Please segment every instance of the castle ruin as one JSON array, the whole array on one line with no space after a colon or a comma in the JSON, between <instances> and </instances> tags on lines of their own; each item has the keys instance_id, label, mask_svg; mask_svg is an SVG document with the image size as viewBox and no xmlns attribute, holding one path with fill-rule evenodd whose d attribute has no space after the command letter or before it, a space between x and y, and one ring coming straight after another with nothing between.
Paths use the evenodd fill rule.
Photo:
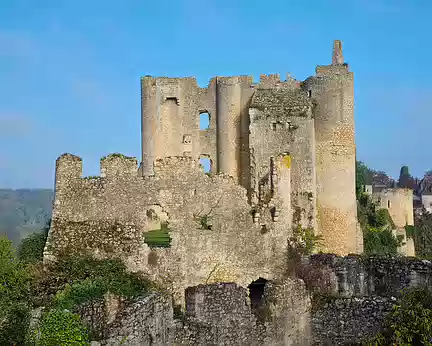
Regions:
<instances>
[{"instance_id":1,"label":"castle ruin","mask_svg":"<svg viewBox=\"0 0 432 346\"><path fill-rule=\"evenodd\" d=\"M258 84L250 76L214 77L207 88L200 88L194 78L157 78L146 76L141 79L142 97L142 161L139 169L137 160L120 155L110 155L101 159L101 177L82 177L82 162L79 157L69 154L60 155L56 163L55 197L52 220L44 257L48 261L67 253L84 253L102 257L121 257L131 270L146 272L153 279L170 285L180 298L186 287L213 282L235 282L245 287L258 278L273 279L283 275L287 241L294 227L313 228L322 238L321 251L343 255L363 252L363 236L357 220L355 181L354 83L353 76L343 58L341 41L334 41L332 65L317 66L315 75L300 83L290 77L281 82L279 75L262 75ZM169 246L150 246L146 239L150 232L166 230L169 237ZM212 174L205 174L199 165L199 158L210 158ZM208 129L200 130L200 116L203 112L209 114L210 123Z\"/></svg>"}]
</instances>

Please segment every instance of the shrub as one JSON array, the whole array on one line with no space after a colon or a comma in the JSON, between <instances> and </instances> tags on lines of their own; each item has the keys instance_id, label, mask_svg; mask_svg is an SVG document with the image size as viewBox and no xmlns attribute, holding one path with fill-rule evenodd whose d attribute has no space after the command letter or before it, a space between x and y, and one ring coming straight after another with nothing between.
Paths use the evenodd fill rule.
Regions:
<instances>
[{"instance_id":1,"label":"shrub","mask_svg":"<svg viewBox=\"0 0 432 346\"><path fill-rule=\"evenodd\" d=\"M152 283L138 274L127 272L125 265L120 260L114 259L100 260L89 257L76 258L70 257L62 259L41 276L33 286L34 295L47 294L52 295L44 298L44 304L49 304L50 297L55 296L54 300L59 299L64 301L68 308L71 301L82 302L103 296L107 291L123 297L130 298L140 295L147 292L153 287Z\"/></svg>"},{"instance_id":2,"label":"shrub","mask_svg":"<svg viewBox=\"0 0 432 346\"><path fill-rule=\"evenodd\" d=\"M314 251L319 245L322 238L320 235L315 235L313 228L303 228L300 224L297 227L293 229L293 233L292 237L288 240L288 262L299 262L302 257L305 256L311 255Z\"/></svg>"},{"instance_id":3,"label":"shrub","mask_svg":"<svg viewBox=\"0 0 432 346\"><path fill-rule=\"evenodd\" d=\"M27 293L28 275L23 265L19 262L17 258L11 242L7 237L0 237L0 309L4 308L5 304L11 301L18 301L27 297Z\"/></svg>"},{"instance_id":4,"label":"shrub","mask_svg":"<svg viewBox=\"0 0 432 346\"><path fill-rule=\"evenodd\" d=\"M18 258L23 262L29 264L33 264L42 261L43 257L43 253L47 237L45 232L41 232L37 233L36 232L31 234L21 241L18 247L18 252L17 250Z\"/></svg>"},{"instance_id":5,"label":"shrub","mask_svg":"<svg viewBox=\"0 0 432 346\"><path fill-rule=\"evenodd\" d=\"M88 328L81 322L79 315L74 314L67 310L56 309L52 309L43 317L40 329L40 338L38 344L42 346L63 345L90 345L89 334Z\"/></svg>"},{"instance_id":6,"label":"shrub","mask_svg":"<svg viewBox=\"0 0 432 346\"><path fill-rule=\"evenodd\" d=\"M92 279L88 278L83 281L74 283L71 285L68 284L63 290L57 292L56 296L54 298L53 304L56 308L72 310L77 306L83 303L101 298L108 290L106 282L101 279Z\"/></svg>"},{"instance_id":7,"label":"shrub","mask_svg":"<svg viewBox=\"0 0 432 346\"><path fill-rule=\"evenodd\" d=\"M378 346L381 345L430 345L432 338L432 292L425 288L418 288L405 291L399 303L395 305L386 320L383 332L378 334L369 344Z\"/></svg>"},{"instance_id":8,"label":"shrub","mask_svg":"<svg viewBox=\"0 0 432 346\"><path fill-rule=\"evenodd\" d=\"M393 235L392 231L388 229L382 230L376 228L368 227L368 229L364 230L364 250L365 254L370 255L396 255L398 246L400 245L400 241Z\"/></svg>"},{"instance_id":9,"label":"shrub","mask_svg":"<svg viewBox=\"0 0 432 346\"><path fill-rule=\"evenodd\" d=\"M15 302L12 306L12 303L7 309L3 310L0 319L0 345L6 345L15 344L22 345L26 343L27 337L28 328L30 319L30 309L25 303L21 302Z\"/></svg>"},{"instance_id":10,"label":"shrub","mask_svg":"<svg viewBox=\"0 0 432 346\"><path fill-rule=\"evenodd\" d=\"M7 237L0 237L0 344L22 343L26 332L26 327L28 319L29 310L26 303L28 296L28 275L23 265L19 262L17 258L11 242Z\"/></svg>"}]
</instances>

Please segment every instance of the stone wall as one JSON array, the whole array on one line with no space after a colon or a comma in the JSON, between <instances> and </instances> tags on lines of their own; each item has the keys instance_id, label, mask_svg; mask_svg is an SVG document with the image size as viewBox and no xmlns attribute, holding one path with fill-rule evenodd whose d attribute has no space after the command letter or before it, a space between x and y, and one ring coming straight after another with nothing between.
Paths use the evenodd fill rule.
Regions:
<instances>
[{"instance_id":1,"label":"stone wall","mask_svg":"<svg viewBox=\"0 0 432 346\"><path fill-rule=\"evenodd\" d=\"M122 340L124 345L264 345L309 345L310 341L310 302L304 286L299 280L289 279L281 283L272 285L265 289L262 298L262 307L265 314L258 314L251 305L247 290L233 283L202 285L186 289L186 309L184 313L177 313L174 317L172 304L169 296L163 293L155 293L130 301L120 301L112 304L113 297L81 307L78 312L91 326L99 331L98 343L102 345L118 345Z\"/></svg>"},{"instance_id":2,"label":"stone wall","mask_svg":"<svg viewBox=\"0 0 432 346\"><path fill-rule=\"evenodd\" d=\"M85 253L100 257L121 257L131 270L145 272L154 280L170 286L180 301L185 288L199 284L221 281L231 281L246 286L258 278L272 279L284 274L286 244L291 231L288 227L274 227L277 223L269 219L264 232L262 226L253 222L252 208L248 203L245 189L235 183L232 178L223 174L208 176L199 167L198 163L189 157L168 158L155 162L155 176L146 177L138 176L136 159L116 155L104 158L102 162L104 177L82 178L82 163L79 157L67 154L57 159L55 199L52 221L44 258L48 261L68 253ZM172 245L166 248L150 247L145 243L145 233L160 228L164 224L169 230Z\"/></svg>"},{"instance_id":3,"label":"stone wall","mask_svg":"<svg viewBox=\"0 0 432 346\"><path fill-rule=\"evenodd\" d=\"M342 298L332 299L327 302L319 309L312 314L312 319L313 345L361 345L369 339L373 338L381 330L387 314L390 312L395 302L394 299L382 297L366 297L362 298Z\"/></svg>"},{"instance_id":4,"label":"stone wall","mask_svg":"<svg viewBox=\"0 0 432 346\"><path fill-rule=\"evenodd\" d=\"M324 267L332 271L337 279L334 288L333 293L344 297L362 297L369 296L398 297L403 289L425 286L432 288L432 263L429 261L406 257L372 257L366 258L359 256L351 256L341 257L329 254L318 254L310 257L308 261L314 268Z\"/></svg>"},{"instance_id":5,"label":"stone wall","mask_svg":"<svg viewBox=\"0 0 432 346\"><path fill-rule=\"evenodd\" d=\"M404 289L419 287L427 287L432 290L432 262L404 257L389 258L379 257L363 258L359 256L351 256L341 257L334 255L317 254L312 256L306 262L309 269L309 275L313 278L312 272L325 270L333 280L332 290L326 293L326 298L314 303L312 318L312 333L314 343L322 345L347 345L358 344L372 337L381 330L384 320ZM320 286L309 283L311 288L320 291Z\"/></svg>"},{"instance_id":6,"label":"stone wall","mask_svg":"<svg viewBox=\"0 0 432 346\"><path fill-rule=\"evenodd\" d=\"M291 188L291 206L292 220L295 226L299 224L316 229L316 198L314 122L312 118L312 105L306 93L302 91L299 87L284 83L277 88L265 88L260 85L256 90L250 104L250 137L249 141L251 158L251 200L253 204L258 204L260 200L259 192L268 177L268 168L271 163L269 158L283 154L291 156L290 162L291 176L290 182ZM283 213L288 211L282 209Z\"/></svg>"}]
</instances>

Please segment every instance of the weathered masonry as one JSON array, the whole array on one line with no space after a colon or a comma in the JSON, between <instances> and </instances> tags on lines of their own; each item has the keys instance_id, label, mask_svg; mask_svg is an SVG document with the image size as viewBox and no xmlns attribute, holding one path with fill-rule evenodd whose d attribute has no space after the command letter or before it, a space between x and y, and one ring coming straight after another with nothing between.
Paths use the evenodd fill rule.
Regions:
<instances>
[{"instance_id":1,"label":"weathered masonry","mask_svg":"<svg viewBox=\"0 0 432 346\"><path fill-rule=\"evenodd\" d=\"M55 202L45 256L46 261L66 253L86 253L101 257L120 257L134 270L146 272L154 279L170 284L181 302L185 288L211 282L235 282L244 287L260 277L267 280L280 277L284 271L287 239L291 236L293 227L312 228L323 237L322 251L343 255L363 252L362 234L357 222L355 190L355 162L353 74L343 60L340 41L334 41L332 65L316 67L316 75L301 83L289 77L282 82L279 75L262 75L256 85L249 76L217 77L210 81L208 88L199 88L194 78L142 78L142 162L138 169L138 160L120 155L111 155L101 160L101 177L82 177L82 160L77 156L65 154L58 158L56 165ZM205 174L199 165L199 159L204 157L211 160L211 174ZM209 128L200 130L200 117L203 113L209 116ZM164 247L154 245L164 238Z\"/></svg>"}]
</instances>

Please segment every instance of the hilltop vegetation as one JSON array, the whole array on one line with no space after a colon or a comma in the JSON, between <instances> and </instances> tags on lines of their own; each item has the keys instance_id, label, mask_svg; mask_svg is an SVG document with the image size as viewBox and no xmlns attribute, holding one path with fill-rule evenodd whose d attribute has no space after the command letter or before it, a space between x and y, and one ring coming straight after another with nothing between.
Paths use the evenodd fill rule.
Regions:
<instances>
[{"instance_id":1,"label":"hilltop vegetation","mask_svg":"<svg viewBox=\"0 0 432 346\"><path fill-rule=\"evenodd\" d=\"M6 235L13 243L16 247L21 240L33 232L42 230L51 217L52 207L53 191L49 189L0 189L0 235Z\"/></svg>"}]
</instances>

